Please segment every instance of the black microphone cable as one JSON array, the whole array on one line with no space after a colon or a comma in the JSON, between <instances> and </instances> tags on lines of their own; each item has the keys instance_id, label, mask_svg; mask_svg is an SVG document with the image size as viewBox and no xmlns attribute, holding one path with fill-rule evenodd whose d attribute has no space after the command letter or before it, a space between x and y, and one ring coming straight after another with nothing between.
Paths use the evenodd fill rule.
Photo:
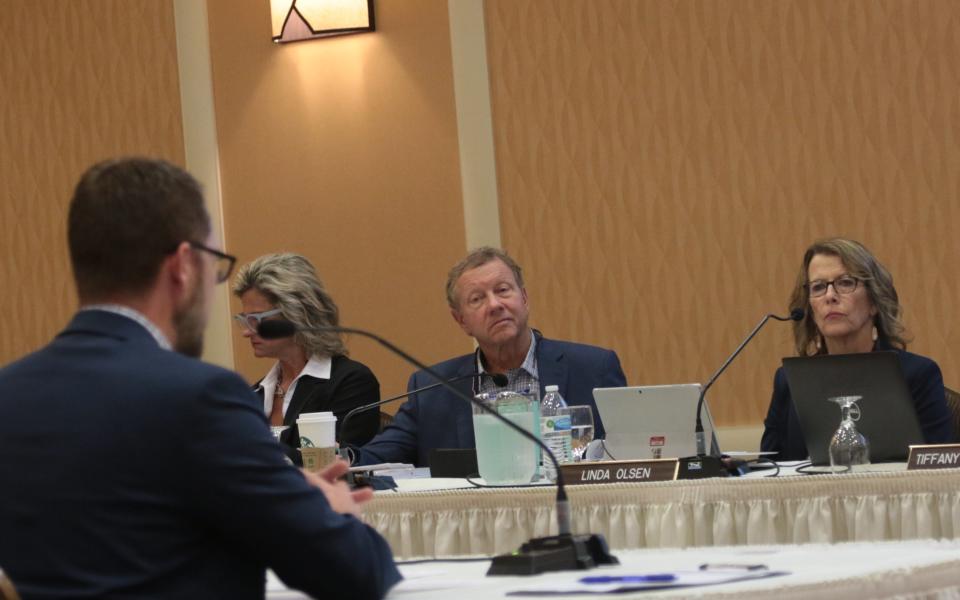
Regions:
<instances>
[{"instance_id":1,"label":"black microphone cable","mask_svg":"<svg viewBox=\"0 0 960 600\"><path fill-rule=\"evenodd\" d=\"M340 426L341 432L345 429L347 424L352 417L359 413L368 411L381 406L404 398L408 396L430 390L443 385L442 383L434 383L383 400L356 407L345 414ZM502 374L487 373L478 371L473 373L462 375L445 380L450 384L466 379L486 376L491 378L497 387L502 387L508 384L508 378Z\"/></svg>"},{"instance_id":2,"label":"black microphone cable","mask_svg":"<svg viewBox=\"0 0 960 600\"><path fill-rule=\"evenodd\" d=\"M557 488L556 507L559 536L571 536L571 526L570 509L562 471L555 455L545 443L525 429L499 414L496 410L457 389L433 369L384 338L369 331L350 327L328 326L308 328L312 331L325 331L360 335L373 340L431 376L441 385L458 397L490 414L522 436L532 441L543 450L553 463L557 473L556 484ZM287 320L263 320L258 327L258 335L265 339L275 339L293 336L297 331L296 325Z\"/></svg>"},{"instance_id":3,"label":"black microphone cable","mask_svg":"<svg viewBox=\"0 0 960 600\"><path fill-rule=\"evenodd\" d=\"M803 320L805 313L802 309L794 308L786 318L771 313L766 315L754 328L747 337L725 361L701 389L697 405L695 431L697 456L706 456L706 447L705 434L702 422L702 409L707 391L745 347L771 318L782 322Z\"/></svg>"}]
</instances>

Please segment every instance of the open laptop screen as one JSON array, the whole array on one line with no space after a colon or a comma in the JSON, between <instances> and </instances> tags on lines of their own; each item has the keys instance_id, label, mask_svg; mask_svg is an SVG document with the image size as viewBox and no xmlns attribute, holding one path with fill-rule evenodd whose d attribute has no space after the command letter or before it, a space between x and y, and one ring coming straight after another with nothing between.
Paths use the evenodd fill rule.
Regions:
<instances>
[{"instance_id":1,"label":"open laptop screen","mask_svg":"<svg viewBox=\"0 0 960 600\"><path fill-rule=\"evenodd\" d=\"M867 353L783 358L783 365L792 397L813 465L829 465L829 442L840 424L841 414L839 406L827 399L840 396L863 396L858 403L861 415L856 424L857 430L869 441L871 462L904 461L910 444L923 444L924 440L907 383L902 372L897 354L891 350Z\"/></svg>"},{"instance_id":2,"label":"open laptop screen","mask_svg":"<svg viewBox=\"0 0 960 600\"><path fill-rule=\"evenodd\" d=\"M595 401L606 430L605 444L610 454L617 459L639 459L683 457L696 455L695 432L696 409L701 387L699 383L667 385L609 388L596 388L593 392ZM711 442L711 454L719 455L712 418L705 401L702 419L705 433Z\"/></svg>"}]
</instances>

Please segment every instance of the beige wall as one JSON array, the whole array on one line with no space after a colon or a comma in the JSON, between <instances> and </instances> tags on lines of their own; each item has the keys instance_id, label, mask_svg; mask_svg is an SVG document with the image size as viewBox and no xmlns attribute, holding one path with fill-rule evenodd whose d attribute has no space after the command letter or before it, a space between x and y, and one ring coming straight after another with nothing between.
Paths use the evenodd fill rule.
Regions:
<instances>
[{"instance_id":1,"label":"beige wall","mask_svg":"<svg viewBox=\"0 0 960 600\"><path fill-rule=\"evenodd\" d=\"M92 162L125 153L157 156L182 164L183 154L174 23L171 4L152 0L0 0L0 79L3 83L0 111L0 279L6 283L0 302L0 366L40 346L60 330L76 307L65 237L66 210L75 181Z\"/></svg>"},{"instance_id":2,"label":"beige wall","mask_svg":"<svg viewBox=\"0 0 960 600\"><path fill-rule=\"evenodd\" d=\"M952 0L661 1L657 0L486 0L487 41L503 243L526 267L536 324L549 335L611 346L620 353L631 384L704 381L766 311L783 312L803 249L816 237L840 234L864 241L895 274L907 323L917 338L912 348L941 362L947 384L960 385L960 276L960 238L955 231L960 219L960 37L956 33L960 4ZM760 424L768 405L773 371L791 350L789 327L771 322L712 391L712 413L724 425Z\"/></svg>"},{"instance_id":3,"label":"beige wall","mask_svg":"<svg viewBox=\"0 0 960 600\"><path fill-rule=\"evenodd\" d=\"M435 0L385 0L377 3L377 33L281 45L271 44L268 2L240 3L230 0L209 0L211 54L227 247L244 263L266 252L291 251L302 253L313 261L340 306L343 324L373 329L430 362L468 351L471 345L449 316L442 297L445 271L465 252L447 5ZM352 356L370 366L380 378L383 397L403 392L411 368L364 339L348 340ZM253 358L248 345L235 335L235 356L238 369L250 380L261 377L271 363Z\"/></svg>"},{"instance_id":4,"label":"beige wall","mask_svg":"<svg viewBox=\"0 0 960 600\"><path fill-rule=\"evenodd\" d=\"M220 185L218 144L215 119L209 45L209 32L206 3L195 0L173 0L176 28L179 77L183 124L183 141L186 167L201 183L214 234L221 245L224 237ZM222 285L216 288L210 302L211 308L204 337L203 360L231 369L234 365L232 334L233 327L230 314L230 295L228 286Z\"/></svg>"},{"instance_id":5,"label":"beige wall","mask_svg":"<svg viewBox=\"0 0 960 600\"><path fill-rule=\"evenodd\" d=\"M960 5L949 0L879 1L716 2L487 0L484 10L502 239L526 268L536 324L550 335L614 347L634 384L704 380L764 312L783 308L802 248L814 237L842 233L865 241L895 273L916 349L939 360L948 384L960 385L960 327L952 309L960 296L960 239L951 233L960 216L960 112L957 107L959 41L949 28L960 16ZM227 247L244 261L275 249L303 252L316 263L341 306L345 323L376 329L430 362L470 349L470 344L449 319L442 297L443 273L465 250L457 116L455 86L447 4L429 0L380 0L377 33L281 46L270 44L268 3L209 0L210 43ZM17 283L0 300L0 365L36 347L57 332L74 308L63 228L70 189L84 167L104 156L138 152L184 162L172 3L128 0L0 0L0 74L7 85L0 108L0 180L4 181L0 215L0 277ZM773 369L790 350L787 327L773 323L743 355L711 397L715 414L727 426L758 423L765 409ZM386 395L401 391L410 368L363 340L350 340L353 355L376 370ZM268 368L234 337L237 366L251 380ZM466 182L476 197L493 182L490 175ZM463 0L449 18L466 27ZM479 125L461 113L461 127Z\"/></svg>"}]
</instances>

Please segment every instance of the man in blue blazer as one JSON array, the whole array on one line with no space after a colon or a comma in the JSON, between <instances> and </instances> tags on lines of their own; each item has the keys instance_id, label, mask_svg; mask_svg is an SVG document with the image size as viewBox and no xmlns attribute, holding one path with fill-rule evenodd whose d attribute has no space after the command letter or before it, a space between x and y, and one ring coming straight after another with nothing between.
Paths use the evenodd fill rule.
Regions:
<instances>
[{"instance_id":1,"label":"man in blue blazer","mask_svg":"<svg viewBox=\"0 0 960 600\"><path fill-rule=\"evenodd\" d=\"M215 249L198 182L179 168L161 161L130 159L95 164L82 178L71 201L68 222L69 246L81 307L69 325L47 347L0 370L0 564L24 598L122 597L127 598L264 598L266 567L272 568L287 585L323 597L380 598L400 578L385 540L355 517L370 493L354 494L335 478L347 468L342 462L320 475L305 474L288 464L270 432L259 401L240 376L199 361L207 310L214 284L227 278L235 259Z\"/></svg>"},{"instance_id":2,"label":"man in blue blazer","mask_svg":"<svg viewBox=\"0 0 960 600\"><path fill-rule=\"evenodd\" d=\"M482 247L473 251L450 270L447 282L447 299L454 319L465 333L476 340L478 347L476 352L442 362L432 367L446 379L460 378L452 384L468 396L484 392L538 390L541 398L547 385L556 385L569 405L590 405L594 413L596 438L605 434L592 394L593 388L626 386L626 380L617 355L612 351L597 347L545 338L529 326L529 305L520 266L506 253L496 248ZM438 388L412 394L398 412L392 424L357 452L356 464L374 464L384 462L403 462L427 467L431 450L438 448L475 448L471 406L444 388ZM409 379L408 390L415 390L436 382L428 373L419 370ZM504 374L508 380L506 386L499 387L483 373Z\"/></svg>"}]
</instances>

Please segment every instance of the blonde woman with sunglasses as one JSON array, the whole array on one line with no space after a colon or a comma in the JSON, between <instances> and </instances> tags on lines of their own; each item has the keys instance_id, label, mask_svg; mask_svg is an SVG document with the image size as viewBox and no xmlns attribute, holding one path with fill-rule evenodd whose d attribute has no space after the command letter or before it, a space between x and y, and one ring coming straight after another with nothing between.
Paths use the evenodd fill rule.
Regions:
<instances>
[{"instance_id":1,"label":"blonde woman with sunglasses","mask_svg":"<svg viewBox=\"0 0 960 600\"><path fill-rule=\"evenodd\" d=\"M339 429L345 415L353 408L379 400L379 383L372 371L361 363L348 358L348 352L339 334L330 332L317 332L310 329L340 324L338 308L309 261L301 255L284 253L264 255L243 266L234 279L233 292L240 300L243 310L235 319L244 337L249 340L255 356L277 361L253 389L263 398L265 412L272 427L286 427L279 439L291 448L300 447L296 419L301 413L332 412L337 416L337 439L339 443L360 446L373 437L379 430L379 414L376 410L359 413L350 419L347 430ZM257 332L260 321L270 319L284 319L293 323L299 332L293 337L269 340L260 337ZM288 453L294 458L298 453Z\"/></svg>"}]
</instances>

